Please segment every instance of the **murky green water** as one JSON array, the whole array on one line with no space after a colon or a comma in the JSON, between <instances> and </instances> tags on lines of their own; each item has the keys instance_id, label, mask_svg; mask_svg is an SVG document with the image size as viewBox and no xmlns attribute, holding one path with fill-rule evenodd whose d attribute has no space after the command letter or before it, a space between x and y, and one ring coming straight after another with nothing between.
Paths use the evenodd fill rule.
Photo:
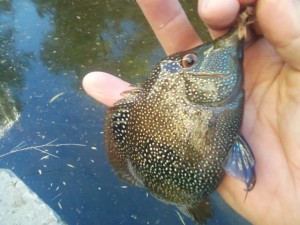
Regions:
<instances>
[{"instance_id":1,"label":"murky green water","mask_svg":"<svg viewBox=\"0 0 300 225\"><path fill-rule=\"evenodd\" d=\"M45 1L39 0L1 0L0 5L0 167L11 169L19 176L48 204L69 224L102 224L107 225L124 224L128 225L143 224L182 224L174 208L166 205L149 196L145 190L130 187L116 179L107 162L103 147L103 120L105 107L88 97L81 88L81 80L86 73L96 70L101 70L117 75L130 82L142 81L149 73L153 66L164 54L137 5L133 0L120 1L112 0L88 0L84 1L74 0ZM207 34L202 28L196 12L196 1L182 1L183 5L196 28L206 40ZM193 224L189 219L184 218L185 224Z\"/></svg>"}]
</instances>

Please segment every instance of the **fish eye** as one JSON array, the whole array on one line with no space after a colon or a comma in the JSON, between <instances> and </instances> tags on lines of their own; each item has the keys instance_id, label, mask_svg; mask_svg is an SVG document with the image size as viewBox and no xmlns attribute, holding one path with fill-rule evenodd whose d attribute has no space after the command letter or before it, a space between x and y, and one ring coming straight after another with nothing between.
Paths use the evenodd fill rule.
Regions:
<instances>
[{"instance_id":1,"label":"fish eye","mask_svg":"<svg viewBox=\"0 0 300 225\"><path fill-rule=\"evenodd\" d=\"M196 54L192 53L191 53L189 54L188 54L184 56L183 57L181 61L182 66L185 68L189 68L193 66L198 60L198 58Z\"/></svg>"}]
</instances>

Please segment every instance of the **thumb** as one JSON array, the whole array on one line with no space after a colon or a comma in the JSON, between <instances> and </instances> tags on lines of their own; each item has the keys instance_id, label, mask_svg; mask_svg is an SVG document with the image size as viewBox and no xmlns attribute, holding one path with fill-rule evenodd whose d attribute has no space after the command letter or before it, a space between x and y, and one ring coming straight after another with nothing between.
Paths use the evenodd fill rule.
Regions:
<instances>
[{"instance_id":1,"label":"thumb","mask_svg":"<svg viewBox=\"0 0 300 225\"><path fill-rule=\"evenodd\" d=\"M114 76L107 73L101 72L91 72L85 76L82 82L84 90L86 91L88 95L89 95L98 101L108 106L112 106L114 103L122 98L121 93L129 89L129 83L126 82L117 77Z\"/></svg>"}]
</instances>

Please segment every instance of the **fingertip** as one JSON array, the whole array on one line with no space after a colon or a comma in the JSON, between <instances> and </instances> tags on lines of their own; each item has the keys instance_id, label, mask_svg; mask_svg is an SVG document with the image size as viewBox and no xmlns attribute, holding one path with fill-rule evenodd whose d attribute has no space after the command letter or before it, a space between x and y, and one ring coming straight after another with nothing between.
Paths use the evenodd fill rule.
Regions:
<instances>
[{"instance_id":1,"label":"fingertip","mask_svg":"<svg viewBox=\"0 0 300 225\"><path fill-rule=\"evenodd\" d=\"M233 23L237 16L240 9L240 3L236 0L225 0L227 1L219 0L200 0L199 3L198 7L198 11L199 15L205 24L207 25L212 37L216 38L226 33L231 24Z\"/></svg>"},{"instance_id":2,"label":"fingertip","mask_svg":"<svg viewBox=\"0 0 300 225\"><path fill-rule=\"evenodd\" d=\"M101 72L93 72L89 73L83 78L82 83L84 89L87 93L89 95L98 101L108 106L112 106L114 103L122 98L121 93L129 89L129 83L128 83L124 81L119 78L107 73Z\"/></svg>"},{"instance_id":3,"label":"fingertip","mask_svg":"<svg viewBox=\"0 0 300 225\"><path fill-rule=\"evenodd\" d=\"M84 76L84 77L82 81L82 85L84 89L87 93L89 95L93 97L94 97L95 93L97 93L99 92L99 88L101 87L103 82L103 78L109 74L105 75L107 74L100 72L91 72Z\"/></svg>"},{"instance_id":4,"label":"fingertip","mask_svg":"<svg viewBox=\"0 0 300 225\"><path fill-rule=\"evenodd\" d=\"M87 73L89 74L85 75L82 81L82 85L85 91L88 93L91 91L92 87L94 84L95 83L94 80L97 79L98 72L90 72L92 73Z\"/></svg>"},{"instance_id":5,"label":"fingertip","mask_svg":"<svg viewBox=\"0 0 300 225\"><path fill-rule=\"evenodd\" d=\"M152 28L159 41L167 54L171 54L173 53L190 49L202 43L199 37L190 23L179 1L175 0L163 0L165 1L157 0L137 0L138 5L139 5Z\"/></svg>"}]
</instances>

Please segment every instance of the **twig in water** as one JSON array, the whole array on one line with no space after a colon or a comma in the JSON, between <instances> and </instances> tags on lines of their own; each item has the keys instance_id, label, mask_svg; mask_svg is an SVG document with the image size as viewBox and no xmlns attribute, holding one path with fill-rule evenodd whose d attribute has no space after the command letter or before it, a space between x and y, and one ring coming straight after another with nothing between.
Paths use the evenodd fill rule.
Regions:
<instances>
[{"instance_id":1,"label":"twig in water","mask_svg":"<svg viewBox=\"0 0 300 225\"><path fill-rule=\"evenodd\" d=\"M52 157L59 158L58 156L48 152L48 150L44 150L43 148L52 147L71 146L87 146L82 144L70 143L56 144L54 143L58 140L56 139L53 140L45 144L35 146L31 146L25 147L25 142L22 142L6 153L0 155L0 158L19 152L33 150L35 150Z\"/></svg>"}]
</instances>

